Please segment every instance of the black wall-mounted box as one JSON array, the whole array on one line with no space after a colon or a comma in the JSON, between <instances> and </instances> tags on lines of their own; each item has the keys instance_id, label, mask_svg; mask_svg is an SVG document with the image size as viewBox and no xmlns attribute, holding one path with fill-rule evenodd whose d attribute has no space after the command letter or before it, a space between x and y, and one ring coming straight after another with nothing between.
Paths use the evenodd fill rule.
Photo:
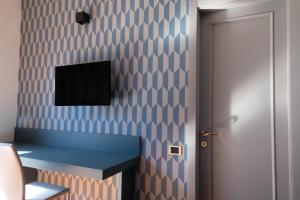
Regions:
<instances>
[{"instance_id":1,"label":"black wall-mounted box","mask_svg":"<svg viewBox=\"0 0 300 200\"><path fill-rule=\"evenodd\" d=\"M90 23L90 15L85 12L77 12L76 15L76 22L82 25Z\"/></svg>"}]
</instances>

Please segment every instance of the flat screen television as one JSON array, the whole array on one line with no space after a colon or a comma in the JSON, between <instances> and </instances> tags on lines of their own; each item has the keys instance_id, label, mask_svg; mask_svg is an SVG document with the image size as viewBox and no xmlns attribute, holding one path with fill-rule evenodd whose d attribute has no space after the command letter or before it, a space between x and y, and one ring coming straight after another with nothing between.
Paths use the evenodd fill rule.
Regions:
<instances>
[{"instance_id":1,"label":"flat screen television","mask_svg":"<svg viewBox=\"0 0 300 200\"><path fill-rule=\"evenodd\" d=\"M110 105L111 89L111 63L109 60L104 62L90 63L85 64L81 64L66 66L60 66L55 68L55 106L78 106L82 105L87 106Z\"/></svg>"}]
</instances>

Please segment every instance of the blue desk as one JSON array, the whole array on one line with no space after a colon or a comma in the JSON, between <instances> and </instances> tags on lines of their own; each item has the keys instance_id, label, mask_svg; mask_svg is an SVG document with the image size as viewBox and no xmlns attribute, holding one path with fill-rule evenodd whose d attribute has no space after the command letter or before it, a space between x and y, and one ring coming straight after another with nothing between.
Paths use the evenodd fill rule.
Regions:
<instances>
[{"instance_id":1,"label":"blue desk","mask_svg":"<svg viewBox=\"0 0 300 200\"><path fill-rule=\"evenodd\" d=\"M126 182L126 184L121 184L122 190L122 199L134 199L134 189L135 169L138 163L140 155L140 138L131 136L106 135L102 134L89 134L69 132L32 129L25 129L15 128L15 144L23 166L33 168L61 172L102 180L117 174L122 175L122 182Z\"/></svg>"},{"instance_id":2,"label":"blue desk","mask_svg":"<svg viewBox=\"0 0 300 200\"><path fill-rule=\"evenodd\" d=\"M138 161L138 157L129 154L123 153L106 152L67 148L48 146L42 145L28 144L22 144L16 143L17 150L22 162L23 166L33 168L42 169L61 172L102 180L121 172L125 169L127 169L136 165Z\"/></svg>"}]
</instances>

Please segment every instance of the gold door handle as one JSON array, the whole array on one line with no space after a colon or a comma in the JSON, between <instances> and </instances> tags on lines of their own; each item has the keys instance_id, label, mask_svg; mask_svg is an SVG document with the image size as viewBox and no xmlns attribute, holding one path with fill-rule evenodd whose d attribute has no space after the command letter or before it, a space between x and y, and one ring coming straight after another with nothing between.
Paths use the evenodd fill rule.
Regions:
<instances>
[{"instance_id":1,"label":"gold door handle","mask_svg":"<svg viewBox=\"0 0 300 200\"><path fill-rule=\"evenodd\" d=\"M216 133L215 133L211 131L202 131L202 136L204 137L213 136L217 136L220 134Z\"/></svg>"}]
</instances>

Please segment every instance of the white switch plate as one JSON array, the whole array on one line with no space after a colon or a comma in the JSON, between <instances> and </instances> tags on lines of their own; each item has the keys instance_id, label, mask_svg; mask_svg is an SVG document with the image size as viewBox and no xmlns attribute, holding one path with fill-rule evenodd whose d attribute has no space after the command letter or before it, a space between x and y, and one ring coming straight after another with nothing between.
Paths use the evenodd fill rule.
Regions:
<instances>
[{"instance_id":1,"label":"white switch plate","mask_svg":"<svg viewBox=\"0 0 300 200\"><path fill-rule=\"evenodd\" d=\"M169 145L168 150L169 155L172 155L181 156L183 152L183 150L182 146Z\"/></svg>"}]
</instances>

